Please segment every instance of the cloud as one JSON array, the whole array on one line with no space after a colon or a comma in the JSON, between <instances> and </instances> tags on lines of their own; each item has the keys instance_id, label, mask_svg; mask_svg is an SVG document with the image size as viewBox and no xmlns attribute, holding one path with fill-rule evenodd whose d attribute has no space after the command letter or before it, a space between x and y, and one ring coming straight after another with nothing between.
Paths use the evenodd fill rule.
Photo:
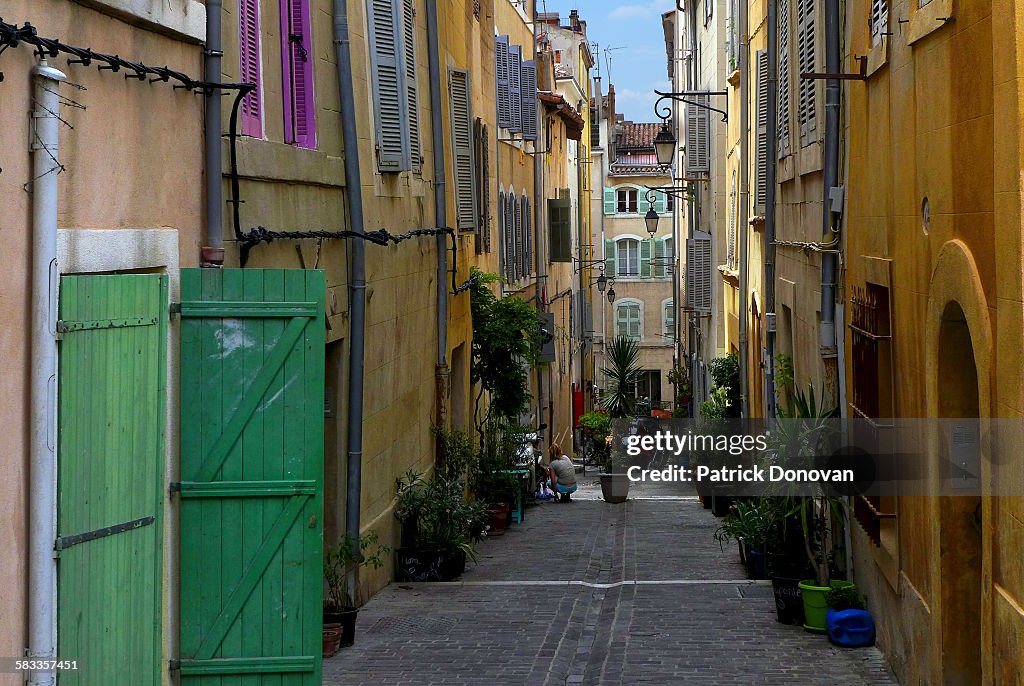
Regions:
<instances>
[{"instance_id":1,"label":"cloud","mask_svg":"<svg viewBox=\"0 0 1024 686\"><path fill-rule=\"evenodd\" d=\"M609 12L608 17L611 19L649 19L657 17L674 7L672 0L651 0L650 2L639 4L632 4L620 5Z\"/></svg>"}]
</instances>

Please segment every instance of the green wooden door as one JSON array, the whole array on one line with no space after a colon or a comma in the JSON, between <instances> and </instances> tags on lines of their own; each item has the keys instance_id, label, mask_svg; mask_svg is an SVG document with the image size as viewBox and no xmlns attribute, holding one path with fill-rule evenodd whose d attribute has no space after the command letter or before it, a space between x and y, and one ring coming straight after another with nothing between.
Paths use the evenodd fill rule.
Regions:
<instances>
[{"instance_id":1,"label":"green wooden door","mask_svg":"<svg viewBox=\"0 0 1024 686\"><path fill-rule=\"evenodd\" d=\"M193 269L182 272L181 335L181 588L181 685L319 686L321 677L323 420L324 414L324 280L322 272L295 270L232 270Z\"/></svg>"},{"instance_id":2,"label":"green wooden door","mask_svg":"<svg viewBox=\"0 0 1024 686\"><path fill-rule=\"evenodd\" d=\"M63 276L60 285L58 447L58 655L63 659L77 659L79 670L60 674L60 684L159 684L161 675L162 507L166 373L167 277L153 275Z\"/></svg>"}]
</instances>

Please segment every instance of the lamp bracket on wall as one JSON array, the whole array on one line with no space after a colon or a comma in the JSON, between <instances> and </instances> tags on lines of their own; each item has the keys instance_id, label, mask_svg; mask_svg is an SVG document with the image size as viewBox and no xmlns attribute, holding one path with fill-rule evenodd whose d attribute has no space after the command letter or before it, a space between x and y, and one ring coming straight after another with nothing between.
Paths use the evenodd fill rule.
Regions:
<instances>
[{"instance_id":1,"label":"lamp bracket on wall","mask_svg":"<svg viewBox=\"0 0 1024 686\"><path fill-rule=\"evenodd\" d=\"M700 96L728 96L728 91L693 90L678 92L664 92L656 90L653 92L660 97L656 102L654 108L656 116L665 121L669 120L672 116L672 109L666 104L661 104L666 100L681 102L721 114L723 123L728 121L728 98L725 102L726 109L719 109L698 101L689 98Z\"/></svg>"},{"instance_id":2,"label":"lamp bracket on wall","mask_svg":"<svg viewBox=\"0 0 1024 686\"><path fill-rule=\"evenodd\" d=\"M859 72L855 73L829 73L805 72L800 74L800 79L817 80L867 80L868 76L867 72L868 60L867 56L859 56L855 55L854 58L859 64Z\"/></svg>"}]
</instances>

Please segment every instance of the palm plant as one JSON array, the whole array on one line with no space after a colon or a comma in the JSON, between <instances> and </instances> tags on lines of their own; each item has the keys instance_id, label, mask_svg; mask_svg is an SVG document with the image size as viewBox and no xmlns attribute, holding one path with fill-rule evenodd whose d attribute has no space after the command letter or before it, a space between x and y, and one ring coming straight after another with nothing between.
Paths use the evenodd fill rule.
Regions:
<instances>
[{"instance_id":1,"label":"palm plant","mask_svg":"<svg viewBox=\"0 0 1024 686\"><path fill-rule=\"evenodd\" d=\"M608 357L610 366L602 370L608 381L608 391L602 401L602 406L609 414L611 418L624 418L632 414L635 402L634 389L640 373L639 362L639 346L635 340L619 335L608 345Z\"/></svg>"}]
</instances>

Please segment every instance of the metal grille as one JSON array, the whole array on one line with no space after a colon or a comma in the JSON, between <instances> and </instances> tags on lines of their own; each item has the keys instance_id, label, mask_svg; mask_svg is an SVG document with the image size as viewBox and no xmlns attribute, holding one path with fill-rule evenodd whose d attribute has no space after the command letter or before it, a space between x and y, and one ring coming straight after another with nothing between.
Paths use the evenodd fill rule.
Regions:
<instances>
[{"instance_id":1,"label":"metal grille","mask_svg":"<svg viewBox=\"0 0 1024 686\"><path fill-rule=\"evenodd\" d=\"M460 620L454 616L401 615L403 616L387 616L380 619L366 632L370 634L382 634L404 636L441 637L447 636Z\"/></svg>"}]
</instances>

